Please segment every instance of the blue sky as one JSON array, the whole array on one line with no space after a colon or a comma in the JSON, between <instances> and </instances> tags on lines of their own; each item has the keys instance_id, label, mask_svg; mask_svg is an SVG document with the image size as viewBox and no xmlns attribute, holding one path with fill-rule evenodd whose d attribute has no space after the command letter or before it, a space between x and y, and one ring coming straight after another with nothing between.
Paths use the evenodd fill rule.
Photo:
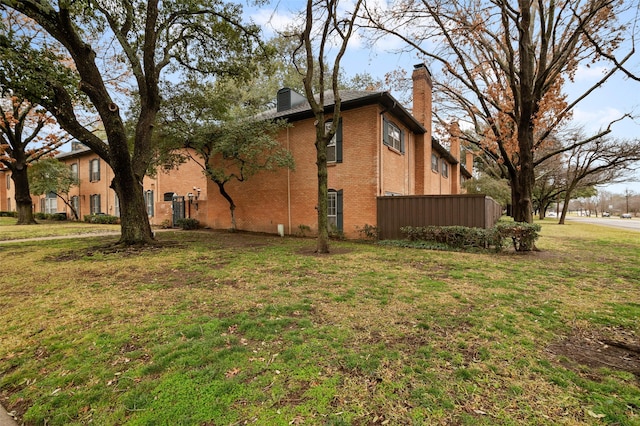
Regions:
<instances>
[{"instance_id":1,"label":"blue sky","mask_svg":"<svg viewBox=\"0 0 640 426\"><path fill-rule=\"evenodd\" d=\"M626 119L614 126L612 136L619 138L640 138L640 82L631 81L619 75L611 80L605 85L579 104L574 110L574 122L584 126L587 131L595 131L606 126L611 120L621 117L624 113L639 114L636 120ZM348 76L366 72L376 77L383 78L386 73L402 68L410 75L413 65L421 61L417 56L407 53L388 53L401 46L396 39L387 37L379 42L371 49L356 36L349 47L342 64L343 72ZM292 22L296 12L304 9L306 2L302 0L273 0L269 4L256 8L246 9L245 15L261 26L268 37ZM605 68L597 64L589 68L581 66L576 75L575 83L566 85L565 89L570 98L581 93L601 78ZM640 170L636 173L635 182L631 181L606 187L605 190L616 193L621 193L627 189L640 194ZM640 75L640 53L637 53L631 67Z\"/></svg>"}]
</instances>

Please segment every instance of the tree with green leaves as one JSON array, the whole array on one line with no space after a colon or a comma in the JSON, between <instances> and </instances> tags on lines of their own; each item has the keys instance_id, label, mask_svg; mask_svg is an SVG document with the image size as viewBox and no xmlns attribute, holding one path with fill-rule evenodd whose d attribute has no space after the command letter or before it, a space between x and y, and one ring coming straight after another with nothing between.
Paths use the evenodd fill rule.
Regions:
<instances>
[{"instance_id":1,"label":"tree with green leaves","mask_svg":"<svg viewBox=\"0 0 640 426\"><path fill-rule=\"evenodd\" d=\"M67 205L72 213L75 220L79 219L78 213L70 201L68 195L72 186L78 185L78 179L69 166L54 158L46 158L34 163L31 167L29 173L29 180L31 191L33 195L41 195L53 193Z\"/></svg>"},{"instance_id":2,"label":"tree with green leaves","mask_svg":"<svg viewBox=\"0 0 640 426\"><path fill-rule=\"evenodd\" d=\"M49 156L66 141L66 134L60 130L53 116L42 107L42 99L37 96L26 96L25 88L42 85L42 81L32 81L24 76L26 70L36 66L43 69L44 78L72 82L71 71L61 63L62 58L42 42L42 35L36 29L31 21L14 12L4 12L0 21L0 164L11 173L11 178L14 184L15 199L18 216L17 224L35 224L28 174L29 165L45 157Z\"/></svg>"},{"instance_id":3,"label":"tree with green leaves","mask_svg":"<svg viewBox=\"0 0 640 426\"><path fill-rule=\"evenodd\" d=\"M260 90L254 91L232 79L222 78L213 83L190 80L167 91L166 100L161 114L162 115L160 136L164 147L160 150L159 162L171 165L178 165L186 157L198 164L208 178L217 185L220 193L229 204L232 232L237 229L235 214L236 205L227 185L230 181L245 182L258 173L265 171L272 171L282 168L294 169L293 156L277 140L278 132L287 126L286 122L261 119L256 107L265 101Z\"/></svg>"},{"instance_id":4,"label":"tree with green leaves","mask_svg":"<svg viewBox=\"0 0 640 426\"><path fill-rule=\"evenodd\" d=\"M188 0L177 2L130 0L70 2L31 0L0 0L0 5L17 11L30 18L62 46L71 59L80 82L78 86L100 118L106 137L105 141L94 133L95 125L83 121L73 103L73 88L54 79L42 80L45 87L39 93L46 102L42 103L52 113L63 128L107 162L115 174L111 184L120 201L121 225L120 244L146 244L153 240L142 189L142 181L155 153L153 131L162 102L160 87L167 70L175 73L188 72L218 76L223 75L250 76L257 57L269 53L259 40L259 27L242 23L240 6L215 0ZM112 71L119 65L124 69L117 80L120 88L125 81L133 86L125 95L112 86ZM130 106L132 97L137 108L132 132L128 132L123 115ZM35 66L25 68L25 75L36 81L43 70ZM99 50L105 42L110 51Z\"/></svg>"}]
</instances>

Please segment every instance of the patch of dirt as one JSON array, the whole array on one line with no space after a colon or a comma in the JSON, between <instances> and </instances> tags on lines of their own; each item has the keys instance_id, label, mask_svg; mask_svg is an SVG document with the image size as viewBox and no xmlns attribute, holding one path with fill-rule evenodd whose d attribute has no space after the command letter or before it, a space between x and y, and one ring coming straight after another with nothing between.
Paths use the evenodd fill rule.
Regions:
<instances>
[{"instance_id":1,"label":"patch of dirt","mask_svg":"<svg viewBox=\"0 0 640 426\"><path fill-rule=\"evenodd\" d=\"M56 256L49 256L44 260L53 261L73 261L81 259L85 257L90 257L96 254L116 254L122 257L128 257L140 254L140 253L158 251L171 247L180 247L183 245L174 241L158 241L147 245L134 245L128 246L117 244L110 244L91 247L85 250L75 250L62 253Z\"/></svg>"},{"instance_id":2,"label":"patch of dirt","mask_svg":"<svg viewBox=\"0 0 640 426\"><path fill-rule=\"evenodd\" d=\"M607 368L630 372L640 381L640 337L633 331L617 327L609 327L601 329L575 329L571 334L560 340L549 345L547 349L562 365L576 371L577 364L593 368Z\"/></svg>"},{"instance_id":3,"label":"patch of dirt","mask_svg":"<svg viewBox=\"0 0 640 426\"><path fill-rule=\"evenodd\" d=\"M346 248L330 248L328 253L318 253L315 246L311 246L309 247L304 247L297 250L297 254L305 255L310 256L316 256L321 257L334 255L339 254L345 254L351 252L351 250Z\"/></svg>"}]
</instances>

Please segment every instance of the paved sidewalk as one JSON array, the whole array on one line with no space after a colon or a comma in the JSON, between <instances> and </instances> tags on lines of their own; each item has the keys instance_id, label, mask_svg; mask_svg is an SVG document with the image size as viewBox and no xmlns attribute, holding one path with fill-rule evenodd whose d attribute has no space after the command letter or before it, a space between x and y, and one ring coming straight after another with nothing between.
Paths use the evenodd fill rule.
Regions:
<instances>
[{"instance_id":1,"label":"paved sidewalk","mask_svg":"<svg viewBox=\"0 0 640 426\"><path fill-rule=\"evenodd\" d=\"M0 426L17 426L17 422L15 421L13 417L9 416L4 408L0 404Z\"/></svg>"}]
</instances>

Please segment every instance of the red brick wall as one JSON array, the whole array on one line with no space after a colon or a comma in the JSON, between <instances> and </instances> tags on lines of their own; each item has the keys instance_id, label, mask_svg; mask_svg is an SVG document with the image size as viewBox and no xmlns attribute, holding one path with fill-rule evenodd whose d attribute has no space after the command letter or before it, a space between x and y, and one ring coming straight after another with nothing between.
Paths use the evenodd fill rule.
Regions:
<instances>
[{"instance_id":1,"label":"red brick wall","mask_svg":"<svg viewBox=\"0 0 640 426\"><path fill-rule=\"evenodd\" d=\"M343 143L343 163L328 164L328 174L329 189L343 190L343 230L347 237L358 237L357 228L376 224L376 197L387 191L411 195L415 188L413 181L415 174L415 137L410 131L395 121L405 133L407 151L403 155L382 144L382 119L378 105L372 105L342 113ZM243 183L229 182L226 187L237 207L235 211L237 226L242 230L276 233L278 224L284 225L286 234L296 234L301 225L310 227L313 233L317 232L317 178L314 118L293 123L293 127L284 130L279 139L282 145L290 149L296 164L295 170L281 170L274 172L262 172ZM207 189L209 193L208 214L210 225L215 228L231 228L228 202L218 193L217 185L209 182Z\"/></svg>"}]
</instances>

